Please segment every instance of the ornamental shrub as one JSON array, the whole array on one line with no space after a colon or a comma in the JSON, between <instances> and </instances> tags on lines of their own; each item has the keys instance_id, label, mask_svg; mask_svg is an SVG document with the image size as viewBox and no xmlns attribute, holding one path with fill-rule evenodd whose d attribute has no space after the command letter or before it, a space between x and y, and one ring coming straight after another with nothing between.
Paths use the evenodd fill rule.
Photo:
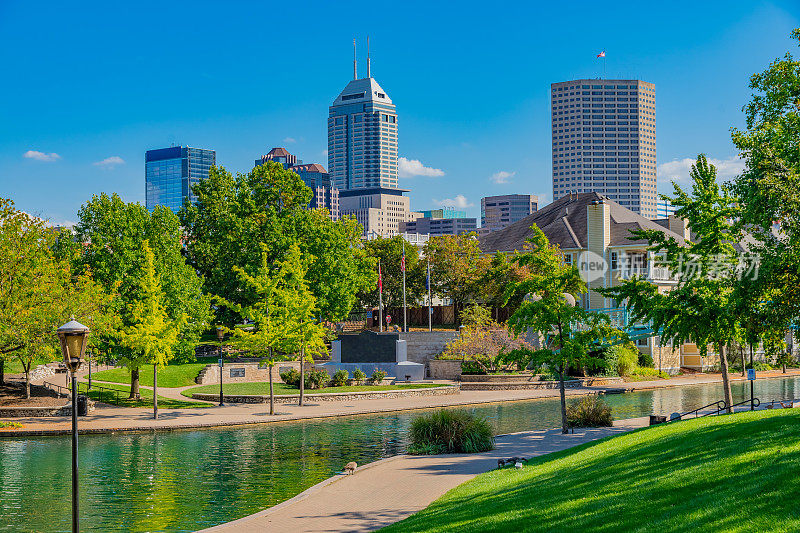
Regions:
<instances>
[{"instance_id":1,"label":"ornamental shrub","mask_svg":"<svg viewBox=\"0 0 800 533\"><path fill-rule=\"evenodd\" d=\"M346 385L349 374L346 369L339 369L334 375L331 381L332 386L338 387Z\"/></svg>"},{"instance_id":2,"label":"ornamental shrub","mask_svg":"<svg viewBox=\"0 0 800 533\"><path fill-rule=\"evenodd\" d=\"M370 378L371 383L376 385L380 384L387 375L387 372L379 370L375 370L372 374Z\"/></svg>"},{"instance_id":3,"label":"ornamental shrub","mask_svg":"<svg viewBox=\"0 0 800 533\"><path fill-rule=\"evenodd\" d=\"M588 395L572 402L566 407L567 421L569 427L609 427L613 425L612 410L607 404L596 395Z\"/></svg>"},{"instance_id":4,"label":"ornamental shrub","mask_svg":"<svg viewBox=\"0 0 800 533\"><path fill-rule=\"evenodd\" d=\"M490 450L494 448L494 440L492 428L486 420L464 410L455 410L441 409L417 418L412 422L410 430L410 444L407 453L421 455L431 455L449 453L476 453Z\"/></svg>"},{"instance_id":5,"label":"ornamental shrub","mask_svg":"<svg viewBox=\"0 0 800 533\"><path fill-rule=\"evenodd\" d=\"M305 388L310 389L318 389L323 387L331 380L327 372L323 370L313 370L306 373L304 382ZM299 379L298 382L299 385Z\"/></svg>"},{"instance_id":6,"label":"ornamental shrub","mask_svg":"<svg viewBox=\"0 0 800 533\"><path fill-rule=\"evenodd\" d=\"M353 374L353 378L357 384L359 384L363 383L366 378L366 374L362 371L360 369L356 369Z\"/></svg>"},{"instance_id":7,"label":"ornamental shrub","mask_svg":"<svg viewBox=\"0 0 800 533\"><path fill-rule=\"evenodd\" d=\"M634 347L630 345L613 345L605 350L606 373L610 375L628 376L635 372L638 365L639 355L639 351Z\"/></svg>"},{"instance_id":8,"label":"ornamental shrub","mask_svg":"<svg viewBox=\"0 0 800 533\"><path fill-rule=\"evenodd\" d=\"M299 387L300 374L298 370L292 368L286 372L282 372L279 374L282 381L288 385L292 386Z\"/></svg>"}]
</instances>

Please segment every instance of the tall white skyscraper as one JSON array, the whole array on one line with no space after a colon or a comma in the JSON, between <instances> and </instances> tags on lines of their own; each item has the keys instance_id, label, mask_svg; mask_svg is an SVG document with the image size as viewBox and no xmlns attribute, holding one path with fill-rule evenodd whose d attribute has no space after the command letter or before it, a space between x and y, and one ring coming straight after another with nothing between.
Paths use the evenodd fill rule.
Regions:
<instances>
[{"instance_id":1,"label":"tall white skyscraper","mask_svg":"<svg viewBox=\"0 0 800 533\"><path fill-rule=\"evenodd\" d=\"M583 79L551 84L552 150L553 200L558 199L571 192L597 192L647 218L655 218L657 213L655 84L637 80Z\"/></svg>"},{"instance_id":2,"label":"tall white skyscraper","mask_svg":"<svg viewBox=\"0 0 800 533\"><path fill-rule=\"evenodd\" d=\"M376 188L398 188L398 145L396 109L390 98L371 75L369 61L366 78L358 79L354 58L354 78L337 97L329 109L328 128L328 169L335 187L341 190Z\"/></svg>"}]
</instances>

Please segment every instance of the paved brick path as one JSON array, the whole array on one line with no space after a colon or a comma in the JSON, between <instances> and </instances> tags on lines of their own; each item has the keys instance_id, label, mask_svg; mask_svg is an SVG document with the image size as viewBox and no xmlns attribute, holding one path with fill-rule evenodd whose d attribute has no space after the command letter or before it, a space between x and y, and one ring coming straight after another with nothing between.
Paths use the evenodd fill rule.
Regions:
<instances>
[{"instance_id":1,"label":"paved brick path","mask_svg":"<svg viewBox=\"0 0 800 533\"><path fill-rule=\"evenodd\" d=\"M479 454L432 456L397 456L372 463L350 475L335 476L311 488L292 499L264 511L204 531L219 533L226 532L327 532L338 531L359 532L372 531L401 520L426 507L449 490L479 474L497 468L497 459L516 456L533 457L572 447L587 442L647 425L648 418L638 418L615 422L614 428L595 428L576 430L574 434L562 435L560 430L531 431L498 437L496 450ZM506 474L513 476L516 470L509 467Z\"/></svg>"}]
</instances>

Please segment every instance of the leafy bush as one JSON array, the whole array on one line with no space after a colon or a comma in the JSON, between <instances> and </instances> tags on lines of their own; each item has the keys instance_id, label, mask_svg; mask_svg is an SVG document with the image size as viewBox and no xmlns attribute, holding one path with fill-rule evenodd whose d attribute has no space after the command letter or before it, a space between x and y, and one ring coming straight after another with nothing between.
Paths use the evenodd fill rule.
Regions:
<instances>
[{"instance_id":1,"label":"leafy bush","mask_svg":"<svg viewBox=\"0 0 800 533\"><path fill-rule=\"evenodd\" d=\"M628 345L613 345L606 350L605 355L607 374L613 375L626 376L633 374L637 367L639 358L639 352L635 347Z\"/></svg>"},{"instance_id":2,"label":"leafy bush","mask_svg":"<svg viewBox=\"0 0 800 533\"><path fill-rule=\"evenodd\" d=\"M462 313L462 319L464 326L459 336L447 344L437 359L452 360L461 360L466 367L466 373L490 373L496 371L503 365L510 365L520 369L525 369L515 360L508 360L508 355L521 348L532 348L525 340L516 336L507 326L493 321L488 309L473 305Z\"/></svg>"},{"instance_id":3,"label":"leafy bush","mask_svg":"<svg viewBox=\"0 0 800 533\"><path fill-rule=\"evenodd\" d=\"M375 370L372 374L370 378L370 380L373 384L377 385L381 383L386 377L387 376L387 372L379 370Z\"/></svg>"},{"instance_id":4,"label":"leafy bush","mask_svg":"<svg viewBox=\"0 0 800 533\"><path fill-rule=\"evenodd\" d=\"M285 372L282 372L279 374L282 381L288 385L298 387L299 389L300 374L298 370L293 368Z\"/></svg>"},{"instance_id":5,"label":"leafy bush","mask_svg":"<svg viewBox=\"0 0 800 533\"><path fill-rule=\"evenodd\" d=\"M366 374L362 371L360 369L356 369L353 374L353 378L357 384L361 384L366 378Z\"/></svg>"},{"instance_id":6,"label":"leafy bush","mask_svg":"<svg viewBox=\"0 0 800 533\"><path fill-rule=\"evenodd\" d=\"M649 367L644 367L640 366L634 371L633 375L637 376L648 377L657 377L665 379L669 378L671 376L665 372L659 372L657 369Z\"/></svg>"},{"instance_id":7,"label":"leafy bush","mask_svg":"<svg viewBox=\"0 0 800 533\"><path fill-rule=\"evenodd\" d=\"M607 404L596 395L589 395L581 398L570 403L566 408L567 422L570 427L609 427L613 425L612 410Z\"/></svg>"},{"instance_id":8,"label":"leafy bush","mask_svg":"<svg viewBox=\"0 0 800 533\"><path fill-rule=\"evenodd\" d=\"M332 385L337 387L346 385L349 374L347 370L341 369L334 373L334 375L331 381Z\"/></svg>"},{"instance_id":9,"label":"leafy bush","mask_svg":"<svg viewBox=\"0 0 800 533\"><path fill-rule=\"evenodd\" d=\"M464 410L453 410L441 409L417 418L411 423L410 434L411 443L408 449L408 453L422 455L430 455L448 453L476 453L490 450L494 448L494 439L492 429L486 420Z\"/></svg>"},{"instance_id":10,"label":"leafy bush","mask_svg":"<svg viewBox=\"0 0 800 533\"><path fill-rule=\"evenodd\" d=\"M753 366L756 371L764 371L773 370L773 366L769 364L764 362L758 361L756 363L755 361Z\"/></svg>"},{"instance_id":11,"label":"leafy bush","mask_svg":"<svg viewBox=\"0 0 800 533\"><path fill-rule=\"evenodd\" d=\"M328 373L322 370L313 370L305 373L305 388L312 389L318 389L323 387L327 384L330 379Z\"/></svg>"}]
</instances>

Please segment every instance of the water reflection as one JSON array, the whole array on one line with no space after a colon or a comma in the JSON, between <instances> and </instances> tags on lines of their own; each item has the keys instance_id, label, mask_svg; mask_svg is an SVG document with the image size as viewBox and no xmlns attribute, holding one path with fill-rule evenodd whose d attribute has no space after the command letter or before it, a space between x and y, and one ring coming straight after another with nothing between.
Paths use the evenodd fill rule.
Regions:
<instances>
[{"instance_id":1,"label":"water reflection","mask_svg":"<svg viewBox=\"0 0 800 533\"><path fill-rule=\"evenodd\" d=\"M81 515L83 531L190 531L245 516L289 498L340 470L349 460L363 464L404 451L408 426L418 411L388 414L341 417L333 419L273 424L259 426L131 435L90 435L81 437ZM70 531L70 442L67 437L0 440L0 503L0 531ZM606 400L613 406L615 419L688 411L722 398L720 385L701 385L606 396ZM557 398L476 406L470 409L488 418L498 434L553 427L561 424ZM766 400L797 397L800 378L756 381L756 396ZM736 382L732 388L735 402L749 398L749 383Z\"/></svg>"}]
</instances>

